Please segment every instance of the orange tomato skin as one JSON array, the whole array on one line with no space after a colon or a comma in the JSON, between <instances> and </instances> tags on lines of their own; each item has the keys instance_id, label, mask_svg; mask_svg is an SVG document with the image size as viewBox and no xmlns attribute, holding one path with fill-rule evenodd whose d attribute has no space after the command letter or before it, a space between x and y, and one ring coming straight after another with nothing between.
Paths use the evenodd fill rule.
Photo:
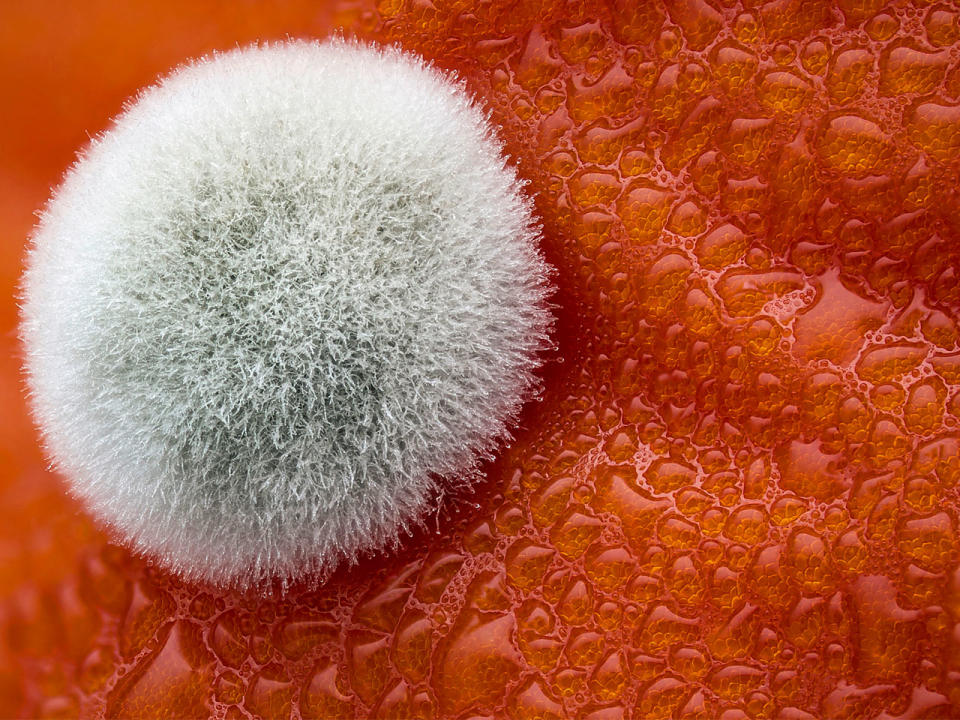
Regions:
<instances>
[{"instance_id":1,"label":"orange tomato skin","mask_svg":"<svg viewBox=\"0 0 960 720\"><path fill-rule=\"evenodd\" d=\"M0 116L0 250L5 352L0 358L0 715L31 717L667 717L960 717L960 560L957 534L960 470L960 204L957 197L960 141L960 13L947 3L802 0L633 2L429 1L126 4L98 2L6 5L0 12L0 81L6 109ZM397 553L365 560L320 587L266 599L183 584L109 542L47 472L21 396L12 298L33 214L87 138L104 127L129 95L184 58L257 40L326 36L337 28L366 39L398 43L459 74L486 108L525 178L545 227L544 251L557 269L560 351L545 371L545 398L528 408L515 442L491 465L478 495L455 500Z\"/></svg>"}]
</instances>

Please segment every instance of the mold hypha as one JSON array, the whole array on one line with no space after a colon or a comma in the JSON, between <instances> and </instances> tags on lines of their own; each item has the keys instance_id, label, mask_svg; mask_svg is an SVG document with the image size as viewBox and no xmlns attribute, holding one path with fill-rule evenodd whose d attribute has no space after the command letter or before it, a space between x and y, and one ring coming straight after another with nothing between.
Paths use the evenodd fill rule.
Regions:
<instances>
[{"instance_id":1,"label":"mold hypha","mask_svg":"<svg viewBox=\"0 0 960 720\"><path fill-rule=\"evenodd\" d=\"M391 546L434 507L446 489L473 481L477 464L506 438L522 404L536 392L535 367L548 344L547 275L530 206L480 110L456 82L410 54L342 41L253 47L207 58L180 69L143 93L81 157L50 201L34 238L24 285L23 330L33 405L50 454L79 497L124 540L188 578L238 585L322 575L359 554Z\"/></svg>"}]
</instances>

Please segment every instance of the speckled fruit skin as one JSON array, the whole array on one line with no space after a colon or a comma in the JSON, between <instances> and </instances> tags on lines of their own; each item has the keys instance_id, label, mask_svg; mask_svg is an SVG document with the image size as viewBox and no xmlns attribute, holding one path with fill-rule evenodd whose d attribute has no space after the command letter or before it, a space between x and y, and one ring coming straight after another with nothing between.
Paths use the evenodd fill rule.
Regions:
<instances>
[{"instance_id":1,"label":"speckled fruit skin","mask_svg":"<svg viewBox=\"0 0 960 720\"><path fill-rule=\"evenodd\" d=\"M324 36L338 26L363 38L396 42L460 73L487 108L528 184L545 227L544 251L558 270L559 356L545 371L545 399L528 408L516 440L488 470L478 495L460 498L394 556L368 559L318 590L267 601L181 584L108 542L64 495L61 481L46 473L20 397L16 357L0 354L0 469L0 714L34 717L249 717L770 718L960 718L960 346L960 103L960 12L951 4L870 0L501 1L411 0L199 4L167 1L143 5L7 3L0 13L0 77L5 104L0 135L9 149L0 168L0 269L6 299L0 307L6 351L15 350L12 291L31 218L88 132L98 131L132 91L183 58L257 39Z\"/></svg>"}]
</instances>

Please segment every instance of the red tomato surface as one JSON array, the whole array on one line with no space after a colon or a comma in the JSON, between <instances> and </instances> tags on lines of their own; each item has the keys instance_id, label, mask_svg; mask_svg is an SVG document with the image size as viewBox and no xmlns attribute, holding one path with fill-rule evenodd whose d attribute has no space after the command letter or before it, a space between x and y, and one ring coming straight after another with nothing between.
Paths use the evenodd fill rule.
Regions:
<instances>
[{"instance_id":1,"label":"red tomato surface","mask_svg":"<svg viewBox=\"0 0 960 720\"><path fill-rule=\"evenodd\" d=\"M0 11L0 324L0 715L35 717L248 717L773 718L960 718L960 345L960 103L960 11L949 2L862 0L485 0L145 2L6 2ZM557 269L560 351L544 372L546 390L475 496L460 498L396 554L365 560L317 589L266 599L184 584L110 543L47 471L22 398L13 294L34 215L88 136L103 129L135 90L189 57L258 40L327 36L337 28L359 37L397 43L459 73L492 117L528 184L545 227L544 252Z\"/></svg>"}]
</instances>

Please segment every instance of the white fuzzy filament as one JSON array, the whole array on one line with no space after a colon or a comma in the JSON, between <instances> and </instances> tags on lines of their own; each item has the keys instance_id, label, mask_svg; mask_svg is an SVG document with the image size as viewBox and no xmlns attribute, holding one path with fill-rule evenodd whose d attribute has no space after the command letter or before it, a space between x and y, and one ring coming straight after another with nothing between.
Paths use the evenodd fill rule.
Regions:
<instances>
[{"instance_id":1,"label":"white fuzzy filament","mask_svg":"<svg viewBox=\"0 0 960 720\"><path fill-rule=\"evenodd\" d=\"M458 84L409 54L341 41L257 46L207 58L179 69L141 94L83 154L47 206L34 236L23 286L22 329L32 403L50 455L80 498L125 541L187 578L239 586L322 575L363 553L395 545L400 534L430 513L444 486L468 481L477 464L505 438L521 406L536 390L535 368L549 341L548 270L537 249L538 231L521 189L482 113Z\"/></svg>"}]
</instances>

